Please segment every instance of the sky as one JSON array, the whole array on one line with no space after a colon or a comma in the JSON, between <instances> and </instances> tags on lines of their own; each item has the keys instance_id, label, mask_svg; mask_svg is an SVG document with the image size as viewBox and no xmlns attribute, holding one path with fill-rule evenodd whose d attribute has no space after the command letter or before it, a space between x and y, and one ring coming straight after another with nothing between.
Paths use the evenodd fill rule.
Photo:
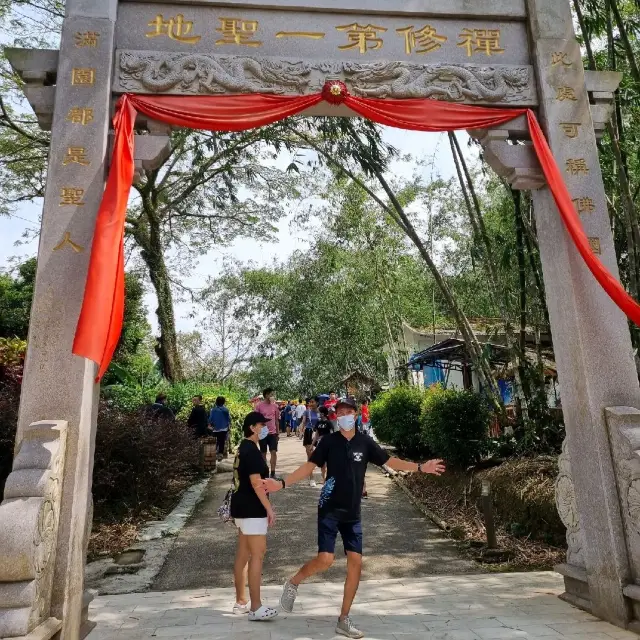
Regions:
<instances>
[{"instance_id":1,"label":"sky","mask_svg":"<svg viewBox=\"0 0 640 640\"><path fill-rule=\"evenodd\" d=\"M283 263L295 250L304 250L309 243L306 233L296 229L289 218L280 221L276 244L263 244L253 238L239 238L229 247L214 249L202 257L185 284L196 289L202 287L208 277L219 275L224 260L230 258L245 263L251 261L258 266L272 266L276 260ZM23 238L24 230L38 231L41 202L22 204L12 218L0 217L0 270L8 269L15 260L21 262L28 258L36 255L38 246L37 237L26 243ZM384 139L402 152L416 158L436 156L435 167L442 178L452 176L455 170L446 134L412 132L384 127ZM193 317L191 303L177 302L176 307L176 323L179 331L190 331L197 327L198 319ZM156 305L154 295L150 290L145 299L149 313L149 320L155 331L157 327L154 311ZM288 154L283 154L282 161L285 167L289 162ZM397 171L402 172L404 167L397 165Z\"/></svg>"}]
</instances>

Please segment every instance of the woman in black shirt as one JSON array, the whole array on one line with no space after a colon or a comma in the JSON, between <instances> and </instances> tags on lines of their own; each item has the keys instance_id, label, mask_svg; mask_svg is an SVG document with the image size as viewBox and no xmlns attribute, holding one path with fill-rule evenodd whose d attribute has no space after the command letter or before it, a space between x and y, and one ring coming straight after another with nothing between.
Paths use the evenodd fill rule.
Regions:
<instances>
[{"instance_id":1,"label":"woman in black shirt","mask_svg":"<svg viewBox=\"0 0 640 640\"><path fill-rule=\"evenodd\" d=\"M234 579L236 591L236 603L232 611L237 614L249 613L249 621L264 621L273 619L278 615L276 610L262 605L260 594L263 561L266 551L266 536L268 528L275 522L275 516L266 492L262 487L261 480L268 477L268 468L258 446L259 440L268 434L267 418L259 412L252 412L245 417L243 429L245 437L239 447L234 463L234 490L231 501L231 515L238 529L238 541L234 569ZM248 579L251 607L246 598L245 586Z\"/></svg>"}]
</instances>

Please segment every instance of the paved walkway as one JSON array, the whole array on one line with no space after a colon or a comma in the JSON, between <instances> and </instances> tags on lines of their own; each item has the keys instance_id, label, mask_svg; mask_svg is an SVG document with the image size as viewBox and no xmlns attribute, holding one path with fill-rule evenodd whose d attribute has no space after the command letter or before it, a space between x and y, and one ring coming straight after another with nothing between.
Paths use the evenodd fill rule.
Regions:
<instances>
[{"instance_id":1,"label":"paved walkway","mask_svg":"<svg viewBox=\"0 0 640 640\"><path fill-rule=\"evenodd\" d=\"M364 557L363 580L414 578L443 574L477 573L481 570L474 562L460 557L454 544L413 506L399 489L375 467L371 467L367 477L369 500L363 501ZM222 474L210 485L205 498L179 536L152 588L154 591L220 587L228 587L233 585L232 569L237 533L233 526L221 524L216 512L229 486L230 474ZM268 552L265 560L263 584L280 584L316 553L316 517L320 486L312 488L302 483L293 488L274 494L273 501L278 519L268 538ZM305 461L304 449L298 438L281 438L278 473L288 474ZM316 576L316 581L344 581L346 560L340 551L333 568L321 576Z\"/></svg>"},{"instance_id":2,"label":"paved walkway","mask_svg":"<svg viewBox=\"0 0 640 640\"><path fill-rule=\"evenodd\" d=\"M417 579L390 579L365 582L361 586L352 615L369 640L636 640L638 636L607 624L557 599L562 590L561 577L552 573L445 576ZM339 582L303 585L293 614L283 615L270 623L251 623L244 617L236 617L230 613L234 597L233 589L203 589L175 592L136 594L98 597L91 606L91 618L99 625L89 636L89 640L143 640L147 638L195 638L213 640L329 640L342 637L333 635L343 586ZM267 604L276 605L281 590L277 586L264 587L263 596Z\"/></svg>"}]
</instances>

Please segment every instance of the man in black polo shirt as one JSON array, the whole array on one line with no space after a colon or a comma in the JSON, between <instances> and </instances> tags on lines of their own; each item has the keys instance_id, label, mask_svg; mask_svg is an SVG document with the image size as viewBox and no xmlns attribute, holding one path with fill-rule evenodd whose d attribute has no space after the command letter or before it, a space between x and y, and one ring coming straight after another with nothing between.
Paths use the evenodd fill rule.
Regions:
<instances>
[{"instance_id":1,"label":"man in black polo shirt","mask_svg":"<svg viewBox=\"0 0 640 640\"><path fill-rule=\"evenodd\" d=\"M390 457L371 437L356 430L355 421L357 408L354 401L350 399L338 402L336 409L339 432L324 436L309 461L283 480L264 480L263 485L271 493L281 490L309 477L315 467L327 466L327 478L321 493L318 510L318 554L285 583L280 601L284 611L291 612L296 599L298 587L303 581L320 572L327 570L334 561L336 538L340 532L347 557L347 574L341 613L335 633L351 638L365 637L348 616L359 585L362 563L363 540L360 507L366 470L369 461L379 466L386 465L398 471L419 472L441 475L446 470L442 460L432 460L423 464L417 464Z\"/></svg>"}]
</instances>

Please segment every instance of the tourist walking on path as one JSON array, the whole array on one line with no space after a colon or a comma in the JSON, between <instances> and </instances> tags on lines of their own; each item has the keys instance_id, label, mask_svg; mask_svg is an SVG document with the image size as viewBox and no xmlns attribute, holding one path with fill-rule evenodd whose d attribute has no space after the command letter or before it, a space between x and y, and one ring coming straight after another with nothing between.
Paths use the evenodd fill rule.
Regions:
<instances>
[{"instance_id":1,"label":"tourist walking on path","mask_svg":"<svg viewBox=\"0 0 640 640\"><path fill-rule=\"evenodd\" d=\"M303 400L304 399L300 399L295 409L296 422L298 438L302 439L304 435L304 430L302 424L304 416L307 410L307 408Z\"/></svg>"},{"instance_id":2,"label":"tourist walking on path","mask_svg":"<svg viewBox=\"0 0 640 640\"><path fill-rule=\"evenodd\" d=\"M271 388L266 388L263 392L263 396L264 400L257 405L256 410L267 418L268 435L264 439L260 440L260 449L266 462L267 458L267 451L270 451L270 463L271 477L275 479L279 436L278 432L279 418L279 411L278 406L274 398L274 390Z\"/></svg>"},{"instance_id":3,"label":"tourist walking on path","mask_svg":"<svg viewBox=\"0 0 640 640\"><path fill-rule=\"evenodd\" d=\"M291 402L292 401L288 401L283 410L283 415L284 415L286 431L287 437L291 437L292 416L292 412L293 408Z\"/></svg>"},{"instance_id":4,"label":"tourist walking on path","mask_svg":"<svg viewBox=\"0 0 640 640\"><path fill-rule=\"evenodd\" d=\"M271 493L291 486L308 477L315 466L327 465L327 478L320 497L318 511L318 554L285 583L281 599L282 608L288 612L292 612L300 583L318 573L327 570L334 562L336 537L340 532L347 557L347 571L342 606L335 633L351 638L363 638L363 634L348 616L359 585L362 567L363 537L361 518L361 499L366 469L369 461L378 466L387 465L396 471L419 472L440 475L446 470L442 460L433 460L420 464L413 463L390 457L372 438L356 431L355 426L356 404L351 399L337 402L336 411L339 431L323 438L308 463L304 464L283 480L263 480L263 486Z\"/></svg>"},{"instance_id":5,"label":"tourist walking on path","mask_svg":"<svg viewBox=\"0 0 640 640\"><path fill-rule=\"evenodd\" d=\"M227 400L219 395L216 399L215 404L210 413L209 422L216 438L217 450L217 454L220 459L224 455L225 447L229 433L231 421L229 410L225 405Z\"/></svg>"},{"instance_id":6,"label":"tourist walking on path","mask_svg":"<svg viewBox=\"0 0 640 640\"><path fill-rule=\"evenodd\" d=\"M233 609L234 614L249 613L249 621L270 621L278 615L277 611L262 604L260 594L263 562L267 547L267 529L275 523L275 516L266 491L262 484L262 480L268 478L268 468L259 448L259 440L268 437L267 417L258 412L251 412L246 416L243 426L244 438L239 447L234 463L234 489L231 500L230 513L238 529L238 537L234 571L234 581L236 592L236 603ZM248 580L250 605L246 597L246 586Z\"/></svg>"},{"instance_id":7,"label":"tourist walking on path","mask_svg":"<svg viewBox=\"0 0 640 640\"><path fill-rule=\"evenodd\" d=\"M360 413L361 419L361 428L363 432L367 435L372 436L372 432L370 420L369 405L369 398L365 398L362 404Z\"/></svg>"},{"instance_id":8,"label":"tourist walking on path","mask_svg":"<svg viewBox=\"0 0 640 640\"><path fill-rule=\"evenodd\" d=\"M328 418L328 408L322 405L319 409L319 420L315 430L314 442L314 446L318 446L323 437L330 435L333 431L333 427ZM322 481L325 482L326 478L326 464L322 466Z\"/></svg>"},{"instance_id":9,"label":"tourist walking on path","mask_svg":"<svg viewBox=\"0 0 640 640\"><path fill-rule=\"evenodd\" d=\"M315 398L309 398L306 403L309 408L304 412L300 428L303 433L303 445L305 448L307 455L307 459L310 460L313 449L314 430L317 426L319 419L319 415L317 409L317 402ZM309 483L311 487L316 487L316 483L313 479L313 471L309 477Z\"/></svg>"},{"instance_id":10,"label":"tourist walking on path","mask_svg":"<svg viewBox=\"0 0 640 640\"><path fill-rule=\"evenodd\" d=\"M210 434L208 422L208 417L206 409L202 403L203 399L203 395L197 395L192 398L192 404L193 406L187 422L188 426L192 429L195 437L198 438L204 437Z\"/></svg>"},{"instance_id":11,"label":"tourist walking on path","mask_svg":"<svg viewBox=\"0 0 640 640\"><path fill-rule=\"evenodd\" d=\"M329 414L329 419L332 424L334 431L337 429L337 423L336 406L338 402L337 396L335 392L331 392L327 401L326 399L324 406L328 408Z\"/></svg>"}]
</instances>

